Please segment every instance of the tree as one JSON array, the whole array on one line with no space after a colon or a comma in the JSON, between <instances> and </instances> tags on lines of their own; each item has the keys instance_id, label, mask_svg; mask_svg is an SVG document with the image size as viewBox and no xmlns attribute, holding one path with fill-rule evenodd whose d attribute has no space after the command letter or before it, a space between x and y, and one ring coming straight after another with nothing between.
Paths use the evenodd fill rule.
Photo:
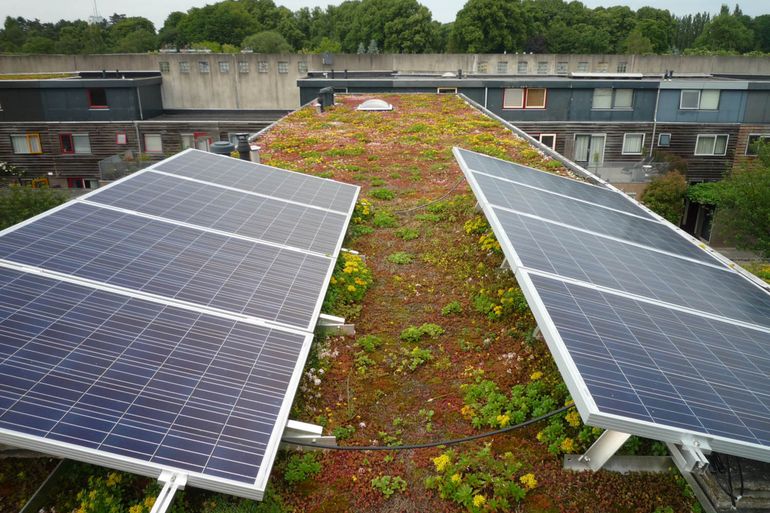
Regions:
<instances>
[{"instance_id":1,"label":"tree","mask_svg":"<svg viewBox=\"0 0 770 513\"><path fill-rule=\"evenodd\" d=\"M68 198L61 192L46 188L36 189L25 186L12 186L0 192L0 229L4 229L65 202Z\"/></svg>"},{"instance_id":2,"label":"tree","mask_svg":"<svg viewBox=\"0 0 770 513\"><path fill-rule=\"evenodd\" d=\"M469 0L458 13L450 37L450 47L452 51L471 53L498 53L522 51L524 43L527 39L526 31L529 24L526 11L520 2L513 0Z\"/></svg>"},{"instance_id":3,"label":"tree","mask_svg":"<svg viewBox=\"0 0 770 513\"><path fill-rule=\"evenodd\" d=\"M636 54L641 55L653 53L653 45L649 38L643 35L642 31L638 28L636 28L628 35L623 44L623 51L627 54Z\"/></svg>"},{"instance_id":4,"label":"tree","mask_svg":"<svg viewBox=\"0 0 770 513\"><path fill-rule=\"evenodd\" d=\"M662 176L655 177L650 183L644 191L641 197L641 202L673 224L678 225L682 216L684 205L685 194L687 190L687 183L684 175L677 172L670 172Z\"/></svg>"},{"instance_id":5,"label":"tree","mask_svg":"<svg viewBox=\"0 0 770 513\"><path fill-rule=\"evenodd\" d=\"M714 51L728 51L745 52L750 51L753 47L753 32L745 26L736 18L723 11L721 14L713 19L704 29L703 33L695 40L695 46L704 49Z\"/></svg>"},{"instance_id":6,"label":"tree","mask_svg":"<svg viewBox=\"0 0 770 513\"><path fill-rule=\"evenodd\" d=\"M262 26L247 9L244 4L230 0L208 5L201 8L191 8L184 17L180 19L176 27L178 31L177 44L188 44L194 41L214 41L221 44L225 43L239 45L248 36L262 30Z\"/></svg>"},{"instance_id":7,"label":"tree","mask_svg":"<svg viewBox=\"0 0 770 513\"><path fill-rule=\"evenodd\" d=\"M158 41L153 23L148 19L141 17L132 17L128 18L124 16L117 20L114 24L109 27L109 36L112 42L112 51L120 53L140 53L152 50L157 49L158 45ZM115 18L123 15L113 15L111 19Z\"/></svg>"},{"instance_id":8,"label":"tree","mask_svg":"<svg viewBox=\"0 0 770 513\"><path fill-rule=\"evenodd\" d=\"M756 41L756 49L763 52L770 53L770 14L766 14L754 18L753 22Z\"/></svg>"},{"instance_id":9,"label":"tree","mask_svg":"<svg viewBox=\"0 0 770 513\"><path fill-rule=\"evenodd\" d=\"M761 144L757 146L758 158L754 161L736 166L733 170L719 185L716 201L719 210L718 219L734 236L738 246L758 251L766 257L770 257L770 144Z\"/></svg>"},{"instance_id":10,"label":"tree","mask_svg":"<svg viewBox=\"0 0 770 513\"><path fill-rule=\"evenodd\" d=\"M356 53L360 55L361 54L366 54L366 47L363 42L360 42L358 47Z\"/></svg>"},{"instance_id":11,"label":"tree","mask_svg":"<svg viewBox=\"0 0 770 513\"><path fill-rule=\"evenodd\" d=\"M282 35L274 31L263 31L247 37L243 40L242 47L251 49L256 53L289 53L293 51L291 46Z\"/></svg>"},{"instance_id":12,"label":"tree","mask_svg":"<svg viewBox=\"0 0 770 513\"><path fill-rule=\"evenodd\" d=\"M32 36L25 42L21 49L21 53L44 54L55 53L55 41L45 36Z\"/></svg>"},{"instance_id":13,"label":"tree","mask_svg":"<svg viewBox=\"0 0 770 513\"><path fill-rule=\"evenodd\" d=\"M372 39L369 44L367 51L368 54L378 54L380 53L378 45L376 40Z\"/></svg>"},{"instance_id":14,"label":"tree","mask_svg":"<svg viewBox=\"0 0 770 513\"><path fill-rule=\"evenodd\" d=\"M327 37L324 37L315 48L313 53L319 53L317 54L328 53L338 53L342 52L342 47L339 41L334 41Z\"/></svg>"}]
</instances>

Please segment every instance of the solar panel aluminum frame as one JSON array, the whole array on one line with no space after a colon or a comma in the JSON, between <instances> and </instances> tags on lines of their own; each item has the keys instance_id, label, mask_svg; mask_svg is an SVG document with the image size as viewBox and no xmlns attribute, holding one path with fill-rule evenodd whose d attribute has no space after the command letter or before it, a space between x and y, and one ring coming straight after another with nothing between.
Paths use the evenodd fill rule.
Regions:
<instances>
[{"instance_id":1,"label":"solar panel aluminum frame","mask_svg":"<svg viewBox=\"0 0 770 513\"><path fill-rule=\"evenodd\" d=\"M575 404L585 424L671 443L690 445L698 441L701 448L761 461L770 462L770 447L681 428L672 427L600 411L569 352L555 324L547 310L530 277L530 273L562 281L560 277L541 272L532 271L525 267L514 249L512 244L489 203L481 199L486 197L474 177L472 171L454 147L453 152L483 212L500 244L505 257L511 270L514 274L524 295ZM591 284L580 282L581 286L597 290L604 290Z\"/></svg>"},{"instance_id":2,"label":"solar panel aluminum frame","mask_svg":"<svg viewBox=\"0 0 770 513\"><path fill-rule=\"evenodd\" d=\"M79 202L135 215L145 218L158 220L179 226L184 226L210 233L224 233L220 230L216 230L190 223L182 222L121 208L116 208L96 202L89 201L90 197L101 191L119 184L141 174L153 171L155 166L161 162L167 162L187 153L194 152L212 154L191 148L177 154L97 189L55 207L33 217L0 231L0 237L13 231L35 222L40 219L66 208L74 202ZM315 329L336 263L336 258L339 254L353 214L360 190L360 186L352 186L356 189L351 201L350 209L345 213L334 211L345 215L346 219L332 254L323 256L329 259L330 263L317 301L310 317L311 321L307 326L297 326L271 320L260 319L268 327L284 327L288 329L298 329L311 332ZM315 252L262 240L251 237L249 239L260 243L293 251L321 256ZM48 276L61 278L59 273L42 270L23 264L9 262L14 268L28 271L37 270ZM217 313L221 310L200 305L207 313ZM83 283L93 286L96 282L86 279L77 278ZM270 166L266 166L283 172L298 173ZM129 293L128 289L122 289L116 286L113 290ZM239 320L250 319L254 318L244 315L240 315ZM147 297L141 292L137 291L137 297ZM220 158L233 158L228 156L215 155ZM245 238L236 234L231 234L235 238ZM320 180L327 180L319 177L311 177ZM273 198L278 201L288 201L278 198ZM222 187L218 183L211 186ZM182 177L176 177L180 180L186 180ZM247 194L253 194L246 191L241 191Z\"/></svg>"}]
</instances>

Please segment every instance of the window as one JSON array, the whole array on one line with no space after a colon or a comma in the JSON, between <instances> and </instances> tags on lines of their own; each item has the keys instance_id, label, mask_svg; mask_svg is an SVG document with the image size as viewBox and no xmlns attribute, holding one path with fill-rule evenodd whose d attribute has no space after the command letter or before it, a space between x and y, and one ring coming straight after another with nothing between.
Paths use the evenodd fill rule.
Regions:
<instances>
[{"instance_id":1,"label":"window","mask_svg":"<svg viewBox=\"0 0 770 513\"><path fill-rule=\"evenodd\" d=\"M181 143L182 149L194 148L205 151L210 151L210 145L213 141L209 134L206 132L194 132L189 134L181 134L182 144Z\"/></svg>"},{"instance_id":2,"label":"window","mask_svg":"<svg viewBox=\"0 0 770 513\"><path fill-rule=\"evenodd\" d=\"M94 88L92 89L88 89L87 91L89 102L89 107L92 109L107 109L108 107L107 101L106 92L104 88Z\"/></svg>"},{"instance_id":3,"label":"window","mask_svg":"<svg viewBox=\"0 0 770 513\"><path fill-rule=\"evenodd\" d=\"M670 145L671 138L671 134L669 133L661 133L659 134L658 145L660 147L669 147Z\"/></svg>"},{"instance_id":4,"label":"window","mask_svg":"<svg viewBox=\"0 0 770 513\"><path fill-rule=\"evenodd\" d=\"M91 152L89 134L79 134L63 133L59 135L60 142L61 154L90 154Z\"/></svg>"},{"instance_id":5,"label":"window","mask_svg":"<svg viewBox=\"0 0 770 513\"><path fill-rule=\"evenodd\" d=\"M199 72L202 73L209 73L210 71L209 61L200 61L198 62L199 66Z\"/></svg>"},{"instance_id":6,"label":"window","mask_svg":"<svg viewBox=\"0 0 770 513\"><path fill-rule=\"evenodd\" d=\"M42 148L39 134L35 133L31 133L27 134L15 134L10 136L12 143L14 154L42 154Z\"/></svg>"},{"instance_id":7,"label":"window","mask_svg":"<svg viewBox=\"0 0 770 513\"><path fill-rule=\"evenodd\" d=\"M726 154L727 149L728 135L698 135L697 137L694 155L707 156L722 156Z\"/></svg>"},{"instance_id":8,"label":"window","mask_svg":"<svg viewBox=\"0 0 770 513\"><path fill-rule=\"evenodd\" d=\"M68 177L67 179L69 188L84 189L93 189L98 188L98 181L94 179L90 179L79 177Z\"/></svg>"},{"instance_id":9,"label":"window","mask_svg":"<svg viewBox=\"0 0 770 513\"><path fill-rule=\"evenodd\" d=\"M592 108L596 110L607 109L631 109L633 105L633 89L620 89L596 88L594 91Z\"/></svg>"},{"instance_id":10,"label":"window","mask_svg":"<svg viewBox=\"0 0 770 513\"><path fill-rule=\"evenodd\" d=\"M127 143L127 136L126 132L120 132L116 133L116 144L119 145L126 145Z\"/></svg>"},{"instance_id":11,"label":"window","mask_svg":"<svg viewBox=\"0 0 770 513\"><path fill-rule=\"evenodd\" d=\"M298 73L302 74L306 74L308 70L307 63L308 62L303 61L299 61L298 64Z\"/></svg>"},{"instance_id":12,"label":"window","mask_svg":"<svg viewBox=\"0 0 770 513\"><path fill-rule=\"evenodd\" d=\"M478 73L487 73L488 71L488 63L485 61L481 61L483 62L479 62L477 67Z\"/></svg>"},{"instance_id":13,"label":"window","mask_svg":"<svg viewBox=\"0 0 770 513\"><path fill-rule=\"evenodd\" d=\"M258 72L261 73L265 73L269 72L269 63L266 61L258 61Z\"/></svg>"},{"instance_id":14,"label":"window","mask_svg":"<svg viewBox=\"0 0 770 513\"><path fill-rule=\"evenodd\" d=\"M189 62L185 61L180 61L179 64L180 69L180 73L189 73L190 71L190 67Z\"/></svg>"},{"instance_id":15,"label":"window","mask_svg":"<svg viewBox=\"0 0 770 513\"><path fill-rule=\"evenodd\" d=\"M579 61L577 67L577 71L580 72L588 72L589 67L589 63L586 61Z\"/></svg>"},{"instance_id":16,"label":"window","mask_svg":"<svg viewBox=\"0 0 770 513\"><path fill-rule=\"evenodd\" d=\"M250 69L249 62L247 61L239 61L238 64L238 69L239 73L249 73Z\"/></svg>"},{"instance_id":17,"label":"window","mask_svg":"<svg viewBox=\"0 0 770 513\"><path fill-rule=\"evenodd\" d=\"M144 134L144 148L145 152L150 153L162 153L163 149L162 144L161 134Z\"/></svg>"},{"instance_id":18,"label":"window","mask_svg":"<svg viewBox=\"0 0 770 513\"><path fill-rule=\"evenodd\" d=\"M617 66L617 73L626 73L627 69L627 63L625 62L619 62Z\"/></svg>"},{"instance_id":19,"label":"window","mask_svg":"<svg viewBox=\"0 0 770 513\"><path fill-rule=\"evenodd\" d=\"M568 72L569 66L568 62L557 62L556 67L556 73L559 74L567 74Z\"/></svg>"},{"instance_id":20,"label":"window","mask_svg":"<svg viewBox=\"0 0 770 513\"><path fill-rule=\"evenodd\" d=\"M536 139L546 146L550 147L551 149L555 150L556 134L539 134L534 136L535 140Z\"/></svg>"},{"instance_id":21,"label":"window","mask_svg":"<svg viewBox=\"0 0 770 513\"><path fill-rule=\"evenodd\" d=\"M545 88L505 88L503 98L503 109L540 109L545 108L547 92Z\"/></svg>"},{"instance_id":22,"label":"window","mask_svg":"<svg viewBox=\"0 0 770 513\"><path fill-rule=\"evenodd\" d=\"M279 74L287 74L289 70L289 63L284 61L279 61L277 65L277 69Z\"/></svg>"},{"instance_id":23,"label":"window","mask_svg":"<svg viewBox=\"0 0 770 513\"><path fill-rule=\"evenodd\" d=\"M719 105L720 90L682 90L680 97L680 109L687 110L717 110Z\"/></svg>"},{"instance_id":24,"label":"window","mask_svg":"<svg viewBox=\"0 0 770 513\"><path fill-rule=\"evenodd\" d=\"M165 61L162 61L160 62L159 63L160 70L162 73L166 73L170 71L170 66L169 62Z\"/></svg>"},{"instance_id":25,"label":"window","mask_svg":"<svg viewBox=\"0 0 770 513\"><path fill-rule=\"evenodd\" d=\"M457 88L442 87L438 87L437 90L437 94L456 94L457 92Z\"/></svg>"},{"instance_id":26,"label":"window","mask_svg":"<svg viewBox=\"0 0 770 513\"><path fill-rule=\"evenodd\" d=\"M623 155L641 155L643 150L645 135L644 133L624 133L622 152Z\"/></svg>"},{"instance_id":27,"label":"window","mask_svg":"<svg viewBox=\"0 0 770 513\"><path fill-rule=\"evenodd\" d=\"M539 61L537 67L537 73L540 74L548 74L549 70L549 63L545 61Z\"/></svg>"},{"instance_id":28,"label":"window","mask_svg":"<svg viewBox=\"0 0 770 513\"><path fill-rule=\"evenodd\" d=\"M220 73L229 73L230 69L230 63L227 61L219 61L219 69Z\"/></svg>"},{"instance_id":29,"label":"window","mask_svg":"<svg viewBox=\"0 0 770 513\"><path fill-rule=\"evenodd\" d=\"M770 144L770 134L749 134L747 144L746 150L745 154L751 156L756 156L758 153L758 149L757 147L758 143Z\"/></svg>"},{"instance_id":30,"label":"window","mask_svg":"<svg viewBox=\"0 0 770 513\"><path fill-rule=\"evenodd\" d=\"M498 61L497 64L497 73L500 74L507 74L508 70L508 62L506 61Z\"/></svg>"},{"instance_id":31,"label":"window","mask_svg":"<svg viewBox=\"0 0 770 513\"><path fill-rule=\"evenodd\" d=\"M606 138L606 134L576 134L574 141L574 160L582 163L586 163L590 166L598 166L603 163L604 150Z\"/></svg>"},{"instance_id":32,"label":"window","mask_svg":"<svg viewBox=\"0 0 770 513\"><path fill-rule=\"evenodd\" d=\"M526 74L528 71L528 62L526 61L519 61L517 67L517 73L520 74Z\"/></svg>"}]
</instances>

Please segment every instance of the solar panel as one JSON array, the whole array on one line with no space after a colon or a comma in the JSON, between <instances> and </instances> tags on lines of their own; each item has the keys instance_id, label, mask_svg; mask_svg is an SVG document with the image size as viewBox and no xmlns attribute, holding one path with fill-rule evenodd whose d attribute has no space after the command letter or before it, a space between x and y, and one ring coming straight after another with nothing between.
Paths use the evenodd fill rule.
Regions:
<instances>
[{"instance_id":1,"label":"solar panel","mask_svg":"<svg viewBox=\"0 0 770 513\"><path fill-rule=\"evenodd\" d=\"M347 213L357 194L358 186L333 181L231 158L224 159L220 156L203 152L185 152L155 165L153 169L182 177L197 179L207 182L231 187L245 191L258 193L278 199L289 200L305 205L311 205L328 209L342 213Z\"/></svg>"},{"instance_id":2,"label":"solar panel","mask_svg":"<svg viewBox=\"0 0 770 513\"><path fill-rule=\"evenodd\" d=\"M557 196L551 193L537 190L474 172L474 178L484 192L489 204L511 209L522 213L534 215L541 218L567 224L574 227L617 238L711 263L716 263L713 258L675 233L669 228L656 221L643 219L629 215L618 215L618 212L601 207Z\"/></svg>"},{"instance_id":3,"label":"solar panel","mask_svg":"<svg viewBox=\"0 0 770 513\"><path fill-rule=\"evenodd\" d=\"M492 176L502 167L499 160L455 149L456 156L511 265L580 412L586 424L676 443L691 443L695 439L718 451L770 462L770 293L756 284L704 252L662 221L648 220L570 199L575 182L554 176L550 182L553 191L534 191L520 184L516 174L507 181Z\"/></svg>"},{"instance_id":4,"label":"solar panel","mask_svg":"<svg viewBox=\"0 0 770 513\"><path fill-rule=\"evenodd\" d=\"M153 172L144 172L132 179L108 188L98 190L87 198L91 201L144 213L302 249L329 254L335 251L347 220L346 214L305 206L189 180L184 180Z\"/></svg>"},{"instance_id":5,"label":"solar panel","mask_svg":"<svg viewBox=\"0 0 770 513\"><path fill-rule=\"evenodd\" d=\"M359 187L189 150L0 233L0 443L156 477L164 470L187 474L190 485L257 499L262 497L307 355L328 282L357 198ZM194 178L154 170L178 159L170 168Z\"/></svg>"},{"instance_id":6,"label":"solar panel","mask_svg":"<svg viewBox=\"0 0 770 513\"><path fill-rule=\"evenodd\" d=\"M112 467L155 476L158 468L171 468L190 473L190 484L214 489L228 487L247 497L259 498L280 437L301 368L296 365L308 351L312 336L268 328L8 269L0 268L0 432L18 446L97 463L109 460Z\"/></svg>"},{"instance_id":7,"label":"solar panel","mask_svg":"<svg viewBox=\"0 0 770 513\"><path fill-rule=\"evenodd\" d=\"M725 268L702 265L676 257L540 220L491 207L507 236L513 242L518 256L525 267L648 298L747 322L770 327L770 296L737 274Z\"/></svg>"},{"instance_id":8,"label":"solar panel","mask_svg":"<svg viewBox=\"0 0 770 513\"><path fill-rule=\"evenodd\" d=\"M261 244L80 203L74 203L33 223L23 226L0 237L0 259L24 264L121 287L286 324L302 329L312 329L317 314L316 305L325 287L334 262L331 258Z\"/></svg>"},{"instance_id":9,"label":"solar panel","mask_svg":"<svg viewBox=\"0 0 770 513\"><path fill-rule=\"evenodd\" d=\"M557 175L515 163L457 148L456 152L464 161L468 169L478 172L553 192L558 188L559 193L577 199L651 219L652 217L627 197L621 194L603 187L564 178Z\"/></svg>"},{"instance_id":10,"label":"solar panel","mask_svg":"<svg viewBox=\"0 0 770 513\"><path fill-rule=\"evenodd\" d=\"M648 423L649 434L665 439L675 435L669 427L719 437L710 442L713 449L758 459L770 460L767 450L770 445L770 333L679 311L541 276L530 275L533 284L595 404L593 424L614 427L612 416L628 417ZM749 446L736 445L736 441L763 446L762 454Z\"/></svg>"}]
</instances>

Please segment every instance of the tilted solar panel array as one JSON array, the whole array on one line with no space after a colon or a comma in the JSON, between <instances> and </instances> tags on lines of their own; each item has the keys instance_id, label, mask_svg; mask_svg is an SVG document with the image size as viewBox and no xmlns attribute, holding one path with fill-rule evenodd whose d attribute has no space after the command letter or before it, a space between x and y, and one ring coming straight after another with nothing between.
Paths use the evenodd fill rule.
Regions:
<instances>
[{"instance_id":1,"label":"tilted solar panel array","mask_svg":"<svg viewBox=\"0 0 770 513\"><path fill-rule=\"evenodd\" d=\"M716 451L770 462L770 292L694 243L664 221L658 219L622 193L456 148L454 152L512 267L585 423L675 443L695 439L707 442Z\"/></svg>"},{"instance_id":2,"label":"tilted solar panel array","mask_svg":"<svg viewBox=\"0 0 770 513\"><path fill-rule=\"evenodd\" d=\"M358 187L190 150L0 233L0 442L152 476L164 470L187 473L190 485L261 499L312 338L312 332L358 193Z\"/></svg>"}]
</instances>

